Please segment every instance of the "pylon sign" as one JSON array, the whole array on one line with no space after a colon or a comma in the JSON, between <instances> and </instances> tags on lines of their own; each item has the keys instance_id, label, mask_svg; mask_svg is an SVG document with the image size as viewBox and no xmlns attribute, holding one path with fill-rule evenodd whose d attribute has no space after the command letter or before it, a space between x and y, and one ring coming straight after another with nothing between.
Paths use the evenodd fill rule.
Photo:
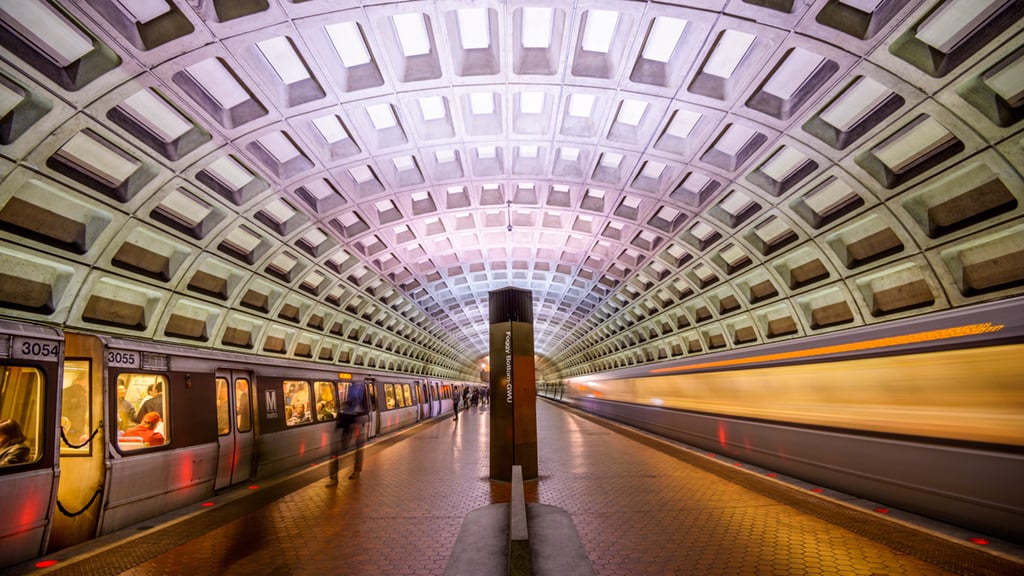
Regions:
<instances>
[{"instance_id":1,"label":"pylon sign","mask_svg":"<svg viewBox=\"0 0 1024 576\"><path fill-rule=\"evenodd\" d=\"M533 325L532 308L532 293L528 290L507 288L489 293L490 317L490 479L510 481L512 466L521 465L524 480L538 478L538 469Z\"/></svg>"}]
</instances>

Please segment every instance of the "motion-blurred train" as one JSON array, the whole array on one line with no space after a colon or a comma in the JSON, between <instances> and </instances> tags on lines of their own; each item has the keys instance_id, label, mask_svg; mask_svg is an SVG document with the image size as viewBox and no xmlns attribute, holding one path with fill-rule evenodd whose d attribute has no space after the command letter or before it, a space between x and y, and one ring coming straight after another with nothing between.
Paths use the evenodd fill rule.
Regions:
<instances>
[{"instance_id":1,"label":"motion-blurred train","mask_svg":"<svg viewBox=\"0 0 1024 576\"><path fill-rule=\"evenodd\" d=\"M472 384L365 371L345 373L321 364L267 358L80 333L0 319L0 420L13 419L21 425L30 448L27 462L0 467L0 569L97 537L208 497L222 489L329 458L334 434L334 416L352 382L367 382L369 420L363 429L369 438L452 412L452 397ZM146 426L151 432L138 434L137 427Z\"/></svg>"},{"instance_id":2,"label":"motion-blurred train","mask_svg":"<svg viewBox=\"0 0 1024 576\"><path fill-rule=\"evenodd\" d=\"M1016 298L964 309L797 340L701 356L652 366L636 366L569 380L542 393L561 397L579 408L675 440L806 481L1018 543L1024 543L1024 379L1024 299Z\"/></svg>"}]
</instances>

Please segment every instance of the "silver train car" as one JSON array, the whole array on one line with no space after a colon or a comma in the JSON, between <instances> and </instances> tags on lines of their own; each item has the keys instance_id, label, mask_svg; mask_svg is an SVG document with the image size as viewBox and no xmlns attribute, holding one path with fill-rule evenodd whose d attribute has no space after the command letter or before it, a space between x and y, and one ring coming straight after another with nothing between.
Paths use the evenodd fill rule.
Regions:
<instances>
[{"instance_id":1,"label":"silver train car","mask_svg":"<svg viewBox=\"0 0 1024 576\"><path fill-rule=\"evenodd\" d=\"M542 394L558 397L583 410L738 460L846 493L1018 543L1024 543L1024 383L1024 299L1016 298L946 313L772 345L707 355L657 365L638 366L577 378L541 390Z\"/></svg>"},{"instance_id":2,"label":"silver train car","mask_svg":"<svg viewBox=\"0 0 1024 576\"><path fill-rule=\"evenodd\" d=\"M101 335L82 334L0 319L0 420L18 421L29 449L27 459L0 466L0 501L6 513L0 517L0 569L107 534L138 522L200 501L222 490L330 458L335 414L352 382L367 382L369 419L363 430L368 438L391 433L423 420L452 414L452 397L472 384L370 371L339 372L336 366L160 344Z\"/></svg>"}]
</instances>

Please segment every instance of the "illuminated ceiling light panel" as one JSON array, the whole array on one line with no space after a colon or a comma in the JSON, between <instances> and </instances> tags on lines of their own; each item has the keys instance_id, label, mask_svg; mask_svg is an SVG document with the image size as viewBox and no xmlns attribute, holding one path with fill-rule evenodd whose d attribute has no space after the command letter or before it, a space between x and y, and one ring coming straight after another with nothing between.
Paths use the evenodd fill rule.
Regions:
<instances>
[{"instance_id":1,"label":"illuminated ceiling light panel","mask_svg":"<svg viewBox=\"0 0 1024 576\"><path fill-rule=\"evenodd\" d=\"M470 106L472 114L477 115L487 115L494 114L495 110L494 94L489 92L474 92L470 94Z\"/></svg>"},{"instance_id":2,"label":"illuminated ceiling light panel","mask_svg":"<svg viewBox=\"0 0 1024 576\"><path fill-rule=\"evenodd\" d=\"M718 150L731 156L738 156L746 144L756 135L755 131L747 127L733 124L721 138L716 143L714 147Z\"/></svg>"},{"instance_id":3,"label":"illuminated ceiling light panel","mask_svg":"<svg viewBox=\"0 0 1024 576\"><path fill-rule=\"evenodd\" d=\"M635 209L641 205L641 199L632 197L627 197L622 200L622 205L628 208Z\"/></svg>"},{"instance_id":4,"label":"illuminated ceiling light panel","mask_svg":"<svg viewBox=\"0 0 1024 576\"><path fill-rule=\"evenodd\" d=\"M705 73L722 78L730 78L735 72L740 63L750 49L757 36L734 30L728 29L724 31L702 70Z\"/></svg>"},{"instance_id":5,"label":"illuminated ceiling light panel","mask_svg":"<svg viewBox=\"0 0 1024 576\"><path fill-rule=\"evenodd\" d=\"M225 238L224 243L239 253L247 255L252 253L260 244L260 238L240 227L235 229Z\"/></svg>"},{"instance_id":6,"label":"illuminated ceiling light panel","mask_svg":"<svg viewBox=\"0 0 1024 576\"><path fill-rule=\"evenodd\" d=\"M619 16L619 12L599 9L592 9L587 11L582 43L581 47L585 51L604 53L609 51Z\"/></svg>"},{"instance_id":7,"label":"illuminated ceiling light panel","mask_svg":"<svg viewBox=\"0 0 1024 576\"><path fill-rule=\"evenodd\" d=\"M602 154L599 162L600 166L612 168L618 168L624 158L622 154L607 152Z\"/></svg>"},{"instance_id":8,"label":"illuminated ceiling light panel","mask_svg":"<svg viewBox=\"0 0 1024 576\"><path fill-rule=\"evenodd\" d=\"M254 180L254 176L230 156L224 156L210 164L206 169L215 179L230 190L240 190Z\"/></svg>"},{"instance_id":9,"label":"illuminated ceiling light panel","mask_svg":"<svg viewBox=\"0 0 1024 576\"><path fill-rule=\"evenodd\" d=\"M901 173L929 155L934 151L943 147L956 138L943 125L934 119L929 117L898 137L873 150L875 156L895 173Z\"/></svg>"},{"instance_id":10,"label":"illuminated ceiling light panel","mask_svg":"<svg viewBox=\"0 0 1024 576\"><path fill-rule=\"evenodd\" d=\"M648 107L648 103L643 101L626 99L622 101L617 117L617 122L632 126L638 126L642 118Z\"/></svg>"},{"instance_id":11,"label":"illuminated ceiling light panel","mask_svg":"<svg viewBox=\"0 0 1024 576\"><path fill-rule=\"evenodd\" d=\"M302 155L301 153L291 141L283 132L277 131L267 134L257 139L260 146L273 156L279 163L283 164Z\"/></svg>"},{"instance_id":12,"label":"illuminated ceiling light panel","mask_svg":"<svg viewBox=\"0 0 1024 576\"><path fill-rule=\"evenodd\" d=\"M367 165L363 165L347 170L356 183L361 184L375 180L375 177L371 168Z\"/></svg>"},{"instance_id":13,"label":"illuminated ceiling light panel","mask_svg":"<svg viewBox=\"0 0 1024 576\"><path fill-rule=\"evenodd\" d=\"M392 161L397 171L403 171L417 168L413 156L407 155L393 158Z\"/></svg>"},{"instance_id":14,"label":"illuminated ceiling light panel","mask_svg":"<svg viewBox=\"0 0 1024 576\"><path fill-rule=\"evenodd\" d=\"M570 162L574 162L578 160L581 151L577 148L571 147L564 147L560 149L559 155L560 159L566 161Z\"/></svg>"},{"instance_id":15,"label":"illuminated ceiling light panel","mask_svg":"<svg viewBox=\"0 0 1024 576\"><path fill-rule=\"evenodd\" d=\"M529 49L536 48L545 49L551 47L553 24L553 8L547 7L522 7L522 39L523 47Z\"/></svg>"},{"instance_id":16,"label":"illuminated ceiling light panel","mask_svg":"<svg viewBox=\"0 0 1024 576\"><path fill-rule=\"evenodd\" d=\"M531 92L522 92L520 95L520 112L523 114L539 114L543 112L544 104L544 92L529 91Z\"/></svg>"},{"instance_id":17,"label":"illuminated ceiling light panel","mask_svg":"<svg viewBox=\"0 0 1024 576\"><path fill-rule=\"evenodd\" d=\"M485 49L489 47L491 43L490 33L489 10L485 8L465 8L456 10L456 16L461 44L464 50Z\"/></svg>"},{"instance_id":18,"label":"illuminated ceiling light panel","mask_svg":"<svg viewBox=\"0 0 1024 576\"><path fill-rule=\"evenodd\" d=\"M720 204L721 208L728 213L734 216L738 215L753 205L754 201L746 195L737 191L732 191Z\"/></svg>"},{"instance_id":19,"label":"illuminated ceiling light panel","mask_svg":"<svg viewBox=\"0 0 1024 576\"><path fill-rule=\"evenodd\" d=\"M313 247L319 246L328 240L328 236L318 228L314 228L301 237L301 241L307 245Z\"/></svg>"},{"instance_id":20,"label":"illuminated ceiling light panel","mask_svg":"<svg viewBox=\"0 0 1024 576\"><path fill-rule=\"evenodd\" d=\"M1011 107L1019 107L1024 99L1024 57L1018 57L1014 62L1008 65L998 72L989 77L984 79L985 83L998 95L1004 99Z\"/></svg>"},{"instance_id":21,"label":"illuminated ceiling light panel","mask_svg":"<svg viewBox=\"0 0 1024 576\"><path fill-rule=\"evenodd\" d=\"M345 228L358 224L361 220L355 212L347 212L336 217L336 220ZM338 267L352 257L346 252L340 251L329 259L337 268Z\"/></svg>"},{"instance_id":22,"label":"illuminated ceiling light panel","mask_svg":"<svg viewBox=\"0 0 1024 576\"><path fill-rule=\"evenodd\" d=\"M333 144L350 138L348 133L337 116L333 114L321 117L312 120L313 125L318 132L328 144Z\"/></svg>"},{"instance_id":23,"label":"illuminated ceiling light panel","mask_svg":"<svg viewBox=\"0 0 1024 576\"><path fill-rule=\"evenodd\" d=\"M866 76L862 76L826 109L820 113L820 117L823 121L841 131L846 132L852 129L858 123L883 104L892 93L889 88Z\"/></svg>"},{"instance_id":24,"label":"illuminated ceiling light panel","mask_svg":"<svg viewBox=\"0 0 1024 576\"><path fill-rule=\"evenodd\" d=\"M396 210L395 204L390 199L387 199L376 202L374 205L378 213L381 214L390 211Z\"/></svg>"},{"instance_id":25,"label":"illuminated ceiling light panel","mask_svg":"<svg viewBox=\"0 0 1024 576\"><path fill-rule=\"evenodd\" d=\"M790 100L796 92L815 72L825 60L823 56L798 47L793 49L764 85L763 91L784 100Z\"/></svg>"},{"instance_id":26,"label":"illuminated ceiling light panel","mask_svg":"<svg viewBox=\"0 0 1024 576\"><path fill-rule=\"evenodd\" d=\"M284 36L279 36L254 43L258 50L283 83L288 85L298 83L311 77L305 65L295 50L288 38Z\"/></svg>"},{"instance_id":27,"label":"illuminated ceiling light panel","mask_svg":"<svg viewBox=\"0 0 1024 576\"><path fill-rule=\"evenodd\" d=\"M951 52L996 12L1012 0L950 0L942 5L917 27L916 37L926 44L944 53Z\"/></svg>"},{"instance_id":28,"label":"illuminated ceiling light panel","mask_svg":"<svg viewBox=\"0 0 1024 576\"><path fill-rule=\"evenodd\" d=\"M592 112L595 100L595 96L591 94L583 94L575 93L570 96L568 111L570 116L590 118Z\"/></svg>"},{"instance_id":29,"label":"illuminated ceiling light panel","mask_svg":"<svg viewBox=\"0 0 1024 576\"><path fill-rule=\"evenodd\" d=\"M189 228L194 228L209 216L212 210L207 206L197 201L190 195L176 188L159 203L160 212L182 223Z\"/></svg>"},{"instance_id":30,"label":"illuminated ceiling light panel","mask_svg":"<svg viewBox=\"0 0 1024 576\"><path fill-rule=\"evenodd\" d=\"M754 228L754 233L768 246L776 244L792 233L791 228L782 220L778 218L773 218Z\"/></svg>"},{"instance_id":31,"label":"illuminated ceiling light panel","mask_svg":"<svg viewBox=\"0 0 1024 576\"><path fill-rule=\"evenodd\" d=\"M679 138L684 139L690 136L702 116L700 113L686 110L678 110L674 115L669 125L666 130L666 134Z\"/></svg>"},{"instance_id":32,"label":"illuminated ceiling light panel","mask_svg":"<svg viewBox=\"0 0 1024 576\"><path fill-rule=\"evenodd\" d=\"M667 222L672 222L682 213L668 206L661 206L657 212L656 217ZM651 263L651 267L659 272L664 271L664 267L655 261Z\"/></svg>"},{"instance_id":33,"label":"illuminated ceiling light panel","mask_svg":"<svg viewBox=\"0 0 1024 576\"><path fill-rule=\"evenodd\" d=\"M164 142L172 142L185 134L192 128L192 124L185 119L175 110L150 90L143 89L122 101L118 106L122 110L138 123L144 126Z\"/></svg>"},{"instance_id":34,"label":"illuminated ceiling light panel","mask_svg":"<svg viewBox=\"0 0 1024 576\"><path fill-rule=\"evenodd\" d=\"M814 212L823 217L828 215L857 196L851 187L845 182L839 178L835 178L825 186L804 197L804 203Z\"/></svg>"},{"instance_id":35,"label":"illuminated ceiling light panel","mask_svg":"<svg viewBox=\"0 0 1024 576\"><path fill-rule=\"evenodd\" d=\"M794 173L808 161L808 157L798 150L792 147L787 146L774 155L770 160L761 167L761 171L770 178L777 182L783 182L787 178Z\"/></svg>"},{"instance_id":36,"label":"illuminated ceiling light panel","mask_svg":"<svg viewBox=\"0 0 1024 576\"><path fill-rule=\"evenodd\" d=\"M703 241L707 241L715 236L716 232L713 228L702 222L697 222L691 227L690 232L692 235Z\"/></svg>"},{"instance_id":37,"label":"illuminated ceiling light panel","mask_svg":"<svg viewBox=\"0 0 1024 576\"><path fill-rule=\"evenodd\" d=\"M495 146L481 146L477 148L478 157L482 159L495 159L497 154Z\"/></svg>"},{"instance_id":38,"label":"illuminated ceiling light panel","mask_svg":"<svg viewBox=\"0 0 1024 576\"><path fill-rule=\"evenodd\" d=\"M539 150L537 145L523 145L518 148L520 157L525 158L537 158Z\"/></svg>"},{"instance_id":39,"label":"illuminated ceiling light panel","mask_svg":"<svg viewBox=\"0 0 1024 576\"><path fill-rule=\"evenodd\" d=\"M644 164L641 173L642 176L653 179L656 179L660 178L667 166L661 162L649 161Z\"/></svg>"},{"instance_id":40,"label":"illuminated ceiling light panel","mask_svg":"<svg viewBox=\"0 0 1024 576\"><path fill-rule=\"evenodd\" d=\"M185 68L185 72L223 109L231 109L249 100L250 98L244 87L239 83L218 58L208 58Z\"/></svg>"},{"instance_id":41,"label":"illuminated ceiling light panel","mask_svg":"<svg viewBox=\"0 0 1024 576\"><path fill-rule=\"evenodd\" d=\"M441 119L445 117L445 108L442 96L429 96L427 97L422 97L418 99L419 106L425 120L429 121Z\"/></svg>"},{"instance_id":42,"label":"illuminated ceiling light panel","mask_svg":"<svg viewBox=\"0 0 1024 576\"><path fill-rule=\"evenodd\" d=\"M287 274L296 266L297 260L293 257L287 254L282 253L275 257L269 264L270 268L282 274Z\"/></svg>"},{"instance_id":43,"label":"illuminated ceiling light panel","mask_svg":"<svg viewBox=\"0 0 1024 576\"><path fill-rule=\"evenodd\" d=\"M694 172L690 172L680 186L689 193L697 194L713 181L711 178L705 175Z\"/></svg>"},{"instance_id":44,"label":"illuminated ceiling light panel","mask_svg":"<svg viewBox=\"0 0 1024 576\"><path fill-rule=\"evenodd\" d=\"M92 40L64 18L47 3L40 0L16 0L0 4L0 18L30 43L39 49L45 57L62 68L66 68L93 50Z\"/></svg>"},{"instance_id":45,"label":"illuminated ceiling light panel","mask_svg":"<svg viewBox=\"0 0 1024 576\"><path fill-rule=\"evenodd\" d=\"M132 17L135 22L145 24L171 11L170 7L165 0L127 0L118 2L123 9Z\"/></svg>"},{"instance_id":46,"label":"illuminated ceiling light panel","mask_svg":"<svg viewBox=\"0 0 1024 576\"><path fill-rule=\"evenodd\" d=\"M130 177L142 165L138 161L132 158L122 156L83 132L78 132L56 152L56 155L85 170L111 186L119 186Z\"/></svg>"},{"instance_id":47,"label":"illuminated ceiling light panel","mask_svg":"<svg viewBox=\"0 0 1024 576\"><path fill-rule=\"evenodd\" d=\"M424 14L420 13L404 13L391 16L402 52L407 57L429 54L430 50L430 42Z\"/></svg>"},{"instance_id":48,"label":"illuminated ceiling light panel","mask_svg":"<svg viewBox=\"0 0 1024 576\"><path fill-rule=\"evenodd\" d=\"M390 105L386 103L368 105L365 110L374 126L377 130L384 130L397 126L397 120Z\"/></svg>"},{"instance_id":49,"label":"illuminated ceiling light panel","mask_svg":"<svg viewBox=\"0 0 1024 576\"><path fill-rule=\"evenodd\" d=\"M669 61L676 47L687 24L687 20L669 17L660 16L655 18L649 35L644 45L642 56L645 59L665 63Z\"/></svg>"},{"instance_id":50,"label":"illuminated ceiling light panel","mask_svg":"<svg viewBox=\"0 0 1024 576\"><path fill-rule=\"evenodd\" d=\"M694 267L693 272L698 276L700 280L706 283L707 282L715 280L717 277L711 268L705 264L701 263Z\"/></svg>"},{"instance_id":51,"label":"illuminated ceiling light panel","mask_svg":"<svg viewBox=\"0 0 1024 576\"><path fill-rule=\"evenodd\" d=\"M285 223L297 214L287 203L280 199L275 199L264 206L260 211L277 224L281 224Z\"/></svg>"},{"instance_id":52,"label":"illuminated ceiling light panel","mask_svg":"<svg viewBox=\"0 0 1024 576\"><path fill-rule=\"evenodd\" d=\"M318 271L314 270L307 275L302 284L310 288L314 288L320 285L324 280L325 276Z\"/></svg>"},{"instance_id":53,"label":"illuminated ceiling light panel","mask_svg":"<svg viewBox=\"0 0 1024 576\"><path fill-rule=\"evenodd\" d=\"M328 25L324 28L337 54L346 68L350 68L369 63L371 58L358 26L355 22L341 22Z\"/></svg>"},{"instance_id":54,"label":"illuminated ceiling light panel","mask_svg":"<svg viewBox=\"0 0 1024 576\"><path fill-rule=\"evenodd\" d=\"M309 193L318 200L325 200L333 198L338 195L337 191L324 179L318 179L301 186Z\"/></svg>"},{"instance_id":55,"label":"illuminated ceiling light panel","mask_svg":"<svg viewBox=\"0 0 1024 576\"><path fill-rule=\"evenodd\" d=\"M435 152L435 157L436 161L440 164L454 162L456 157L454 150L439 150Z\"/></svg>"},{"instance_id":56,"label":"illuminated ceiling light panel","mask_svg":"<svg viewBox=\"0 0 1024 576\"><path fill-rule=\"evenodd\" d=\"M839 0L839 3L852 7L864 13L873 14L885 0Z\"/></svg>"}]
</instances>

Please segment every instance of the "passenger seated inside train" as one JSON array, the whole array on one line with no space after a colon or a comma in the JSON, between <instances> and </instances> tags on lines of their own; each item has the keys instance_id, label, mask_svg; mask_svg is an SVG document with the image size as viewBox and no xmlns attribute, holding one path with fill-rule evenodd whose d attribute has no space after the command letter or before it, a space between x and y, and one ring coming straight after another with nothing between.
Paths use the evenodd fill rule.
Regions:
<instances>
[{"instance_id":1,"label":"passenger seated inside train","mask_svg":"<svg viewBox=\"0 0 1024 576\"><path fill-rule=\"evenodd\" d=\"M5 419L0 422L0 466L3 466L26 463L30 460L30 450L25 436L20 425L16 420L10 419Z\"/></svg>"},{"instance_id":2,"label":"passenger seated inside train","mask_svg":"<svg viewBox=\"0 0 1024 576\"><path fill-rule=\"evenodd\" d=\"M305 404L301 402L297 402L292 405L292 413L288 423L289 426L304 423L311 422L311 415L305 408Z\"/></svg>"},{"instance_id":3,"label":"passenger seated inside train","mask_svg":"<svg viewBox=\"0 0 1024 576\"><path fill-rule=\"evenodd\" d=\"M164 444L164 438L162 434L156 430L161 422L161 418L159 414L154 411L146 413L139 425L124 432L119 441L123 444L122 447L129 447L132 442L131 438L137 438L141 439L143 446L159 446Z\"/></svg>"}]
</instances>

